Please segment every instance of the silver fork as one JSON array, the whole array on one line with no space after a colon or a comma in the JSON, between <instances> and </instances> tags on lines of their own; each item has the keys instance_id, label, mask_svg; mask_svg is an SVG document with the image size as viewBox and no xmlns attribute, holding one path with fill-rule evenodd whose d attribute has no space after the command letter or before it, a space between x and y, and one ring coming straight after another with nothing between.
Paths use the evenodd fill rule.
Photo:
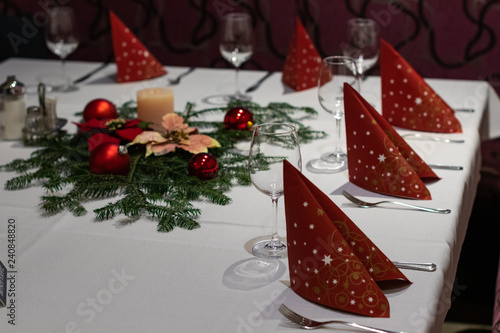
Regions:
<instances>
[{"instance_id":1,"label":"silver fork","mask_svg":"<svg viewBox=\"0 0 500 333\"><path fill-rule=\"evenodd\" d=\"M355 204L361 207L366 208L370 208L385 203L398 205L416 209L434 213L450 214L451 210L449 209L438 209L420 206L405 203L396 201L387 201L387 200L371 203L360 200L344 190L343 189L342 193L346 198Z\"/></svg>"},{"instance_id":2,"label":"silver fork","mask_svg":"<svg viewBox=\"0 0 500 333\"><path fill-rule=\"evenodd\" d=\"M187 75L196 69L196 67L190 67L187 71L181 74L174 79L168 79L170 85L175 85L179 84L181 79L185 76Z\"/></svg>"},{"instance_id":3,"label":"silver fork","mask_svg":"<svg viewBox=\"0 0 500 333\"><path fill-rule=\"evenodd\" d=\"M338 324L345 325L357 328L363 330L372 332L383 333L397 333L397 332L380 329L358 324L351 322L342 321L338 320L332 320L319 322L302 316L298 314L283 304L282 303L278 309L280 313L288 319L299 327L306 329L315 329L320 328L328 324Z\"/></svg>"}]
</instances>

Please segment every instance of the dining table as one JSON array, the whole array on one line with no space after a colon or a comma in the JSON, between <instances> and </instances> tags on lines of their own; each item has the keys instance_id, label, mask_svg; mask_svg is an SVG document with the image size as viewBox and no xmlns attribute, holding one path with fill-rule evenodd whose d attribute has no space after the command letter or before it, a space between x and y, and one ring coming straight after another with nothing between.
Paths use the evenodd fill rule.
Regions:
<instances>
[{"instance_id":1,"label":"dining table","mask_svg":"<svg viewBox=\"0 0 500 333\"><path fill-rule=\"evenodd\" d=\"M433 200L420 201L398 198L402 202L452 210L449 214L437 214L398 207L359 208L342 196L344 190L367 201L376 201L393 198L365 190L349 182L348 169L331 174L310 172L306 163L335 147L334 118L320 107L316 88L294 91L282 84L280 72L275 72L249 94L253 102L264 105L274 102L284 102L297 107L313 107L318 113L311 119L304 119L303 124L329 135L324 138L301 144L303 174L335 203L391 260L437 264L435 272L401 269L412 283L383 290L390 304L390 318L373 318L332 309L309 301L297 295L290 287L287 259L264 259L254 257L251 252L252 244L271 235L273 214L271 199L252 186L234 186L226 193L232 201L225 206L202 201L192 203L202 211L197 220L201 227L191 230L176 228L169 232L157 232L157 220L145 217L130 219L121 215L109 220L97 220L92 210L106 205L109 199L91 200L83 204L89 213L78 217L69 212L46 214L40 209L40 201L45 192L41 185L36 183L25 189L10 191L2 186L18 173L0 170L0 260L6 268L6 306L0 308L0 332L218 332L298 332L302 330L286 322L277 308L283 303L302 315L318 320L337 319L399 332L440 332L451 304L468 288L454 278L474 202L481 169L480 145L483 141L500 135L499 99L490 83L480 80L426 79L427 83L454 109L464 132L452 134L424 133L434 137L464 140L461 144L407 138L407 142L426 163L462 166L461 170L434 169L440 180L426 184ZM78 132L73 122L81 122L81 112L89 101L102 97L119 106L136 99L137 90L155 87L170 87L174 93L174 110L182 114L188 101L197 109L221 107L227 103L225 96L234 92L235 69L197 68L173 85L168 81L187 71L189 67L165 66L167 75L138 82L116 83L116 64L111 63L76 85L77 90L66 92L47 91L47 96L57 98L57 116L69 120L63 129L70 133ZM60 62L54 60L10 58L0 64L0 80L12 74L26 86L27 105L38 105L36 87L44 75L61 71ZM24 145L22 141L0 140L0 165L26 158L40 147ZM381 112L380 76L369 76L362 82L361 95ZM101 66L96 62L66 61L66 74L75 79ZM240 70L239 83L242 91L251 86L268 72L259 70ZM279 236L286 237L286 220L283 200L279 200ZM408 129L395 128L401 134L417 133ZM353 332L353 328L335 326L337 330ZM223 113L215 116L222 122Z\"/></svg>"}]
</instances>

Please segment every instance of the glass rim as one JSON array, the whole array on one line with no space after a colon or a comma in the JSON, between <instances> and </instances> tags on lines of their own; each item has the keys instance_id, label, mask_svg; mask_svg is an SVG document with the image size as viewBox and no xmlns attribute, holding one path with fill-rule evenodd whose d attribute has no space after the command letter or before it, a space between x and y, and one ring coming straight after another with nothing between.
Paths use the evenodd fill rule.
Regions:
<instances>
[{"instance_id":1,"label":"glass rim","mask_svg":"<svg viewBox=\"0 0 500 333\"><path fill-rule=\"evenodd\" d=\"M296 133L297 131L296 127L292 124L288 123L275 123L269 122L267 123L263 123L255 125L253 132L255 133L258 128L266 127L271 126L280 126L285 127L289 129L282 132L276 133L275 132L263 131L261 129L260 133L265 134L276 134L283 135L292 133Z\"/></svg>"},{"instance_id":2,"label":"glass rim","mask_svg":"<svg viewBox=\"0 0 500 333\"><path fill-rule=\"evenodd\" d=\"M354 64L356 64L356 62L354 58L347 56L339 55L335 55L333 56L328 56L322 59L322 62L326 64L345 64L350 62Z\"/></svg>"}]
</instances>

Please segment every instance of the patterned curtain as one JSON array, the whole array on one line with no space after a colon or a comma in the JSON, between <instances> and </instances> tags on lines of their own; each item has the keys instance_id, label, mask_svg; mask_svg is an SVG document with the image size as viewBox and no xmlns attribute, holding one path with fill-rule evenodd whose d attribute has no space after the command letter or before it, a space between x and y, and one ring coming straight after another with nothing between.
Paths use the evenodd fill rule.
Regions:
<instances>
[{"instance_id":1,"label":"patterned curtain","mask_svg":"<svg viewBox=\"0 0 500 333\"><path fill-rule=\"evenodd\" d=\"M47 9L55 4L69 4L76 8L82 35L81 46L68 58L75 60L104 61L112 58L112 51L108 11L112 9L164 65L173 65L211 67L229 67L218 52L218 36L221 19L225 14L238 11L247 12L252 16L257 42L255 54L243 67L249 69L281 70L295 25L295 16L300 18L322 56L340 53L340 46L346 39L346 21L354 17L366 17L374 19L380 27L380 35L397 49L422 76L431 77L487 80L500 91L500 46L497 40L500 34L500 0L494 0L331 0L133 0L129 1L115 0L1 0L0 5L0 26L4 31L0 56L4 59L10 56L31 56L36 57L51 56L43 46L43 34L26 36L25 22L32 22L32 26L42 32ZM10 32L22 38L15 43L5 36ZM378 73L375 66L373 73Z\"/></svg>"}]
</instances>

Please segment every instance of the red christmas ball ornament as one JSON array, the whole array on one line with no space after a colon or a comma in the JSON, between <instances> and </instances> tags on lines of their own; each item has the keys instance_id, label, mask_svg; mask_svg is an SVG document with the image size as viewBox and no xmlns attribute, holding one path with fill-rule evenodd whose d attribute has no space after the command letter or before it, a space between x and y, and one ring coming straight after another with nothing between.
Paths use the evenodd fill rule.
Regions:
<instances>
[{"instance_id":1,"label":"red christmas ball ornament","mask_svg":"<svg viewBox=\"0 0 500 333\"><path fill-rule=\"evenodd\" d=\"M195 176L201 180L207 180L212 179L216 177L218 173L218 163L216 159L212 154L208 153L199 153L191 157L188 164L188 171L190 175Z\"/></svg>"},{"instance_id":2,"label":"red christmas ball ornament","mask_svg":"<svg viewBox=\"0 0 500 333\"><path fill-rule=\"evenodd\" d=\"M127 175L130 169L130 157L126 150L126 148L116 143L102 143L93 150L92 151L90 157L90 168L93 174L104 174Z\"/></svg>"},{"instance_id":3,"label":"red christmas ball ornament","mask_svg":"<svg viewBox=\"0 0 500 333\"><path fill-rule=\"evenodd\" d=\"M85 122L87 122L92 119L104 120L109 119L114 119L118 117L117 107L111 102L105 99L95 99L86 104L83 113L83 118Z\"/></svg>"},{"instance_id":4,"label":"red christmas ball ornament","mask_svg":"<svg viewBox=\"0 0 500 333\"><path fill-rule=\"evenodd\" d=\"M237 130L250 130L253 125L253 116L251 112L247 109L243 107L234 107L229 109L226 114L224 120L224 125L226 129Z\"/></svg>"}]
</instances>

